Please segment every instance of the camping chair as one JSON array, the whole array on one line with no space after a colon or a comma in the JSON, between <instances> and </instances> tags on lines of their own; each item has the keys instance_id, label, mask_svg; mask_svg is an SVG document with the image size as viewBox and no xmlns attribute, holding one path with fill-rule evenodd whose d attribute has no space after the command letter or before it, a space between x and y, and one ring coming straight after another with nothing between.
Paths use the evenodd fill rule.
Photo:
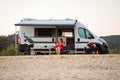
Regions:
<instances>
[{"instance_id":1,"label":"camping chair","mask_svg":"<svg viewBox=\"0 0 120 80\"><path fill-rule=\"evenodd\" d=\"M67 53L69 52L69 47L67 46L63 46L63 47L60 51L60 53L64 53L62 54Z\"/></svg>"}]
</instances>

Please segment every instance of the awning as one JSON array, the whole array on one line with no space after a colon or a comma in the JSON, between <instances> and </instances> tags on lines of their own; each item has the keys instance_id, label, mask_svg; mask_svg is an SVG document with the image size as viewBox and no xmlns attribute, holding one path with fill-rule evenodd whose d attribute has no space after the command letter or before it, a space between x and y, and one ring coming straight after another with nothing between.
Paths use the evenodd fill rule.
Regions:
<instances>
[{"instance_id":1,"label":"awning","mask_svg":"<svg viewBox=\"0 0 120 80\"><path fill-rule=\"evenodd\" d=\"M68 19L64 20L43 20L29 19L23 19L25 20L20 20L22 21L14 25L17 26L74 26L77 20Z\"/></svg>"}]
</instances>

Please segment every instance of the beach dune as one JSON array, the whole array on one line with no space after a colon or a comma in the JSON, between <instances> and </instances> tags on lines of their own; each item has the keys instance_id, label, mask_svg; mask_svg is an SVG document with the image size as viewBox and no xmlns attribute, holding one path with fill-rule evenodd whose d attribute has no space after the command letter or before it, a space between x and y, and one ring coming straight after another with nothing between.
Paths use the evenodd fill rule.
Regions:
<instances>
[{"instance_id":1,"label":"beach dune","mask_svg":"<svg viewBox=\"0 0 120 80\"><path fill-rule=\"evenodd\" d=\"M1 56L0 59L0 80L119 80L120 78L120 55L115 54L95 55L84 55L80 54L82 55L45 55L27 56Z\"/></svg>"}]
</instances>

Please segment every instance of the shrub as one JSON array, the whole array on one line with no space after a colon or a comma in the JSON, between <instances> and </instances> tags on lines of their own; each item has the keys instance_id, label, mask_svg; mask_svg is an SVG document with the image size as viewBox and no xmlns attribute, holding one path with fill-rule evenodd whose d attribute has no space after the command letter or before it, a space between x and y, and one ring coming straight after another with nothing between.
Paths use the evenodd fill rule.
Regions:
<instances>
[{"instance_id":1,"label":"shrub","mask_svg":"<svg viewBox=\"0 0 120 80\"><path fill-rule=\"evenodd\" d=\"M114 48L116 49L112 49L108 52L111 54L120 54L120 48Z\"/></svg>"},{"instance_id":2,"label":"shrub","mask_svg":"<svg viewBox=\"0 0 120 80\"><path fill-rule=\"evenodd\" d=\"M0 56L11 56L15 55L15 48L14 44L12 44L5 49L1 51Z\"/></svg>"}]
</instances>

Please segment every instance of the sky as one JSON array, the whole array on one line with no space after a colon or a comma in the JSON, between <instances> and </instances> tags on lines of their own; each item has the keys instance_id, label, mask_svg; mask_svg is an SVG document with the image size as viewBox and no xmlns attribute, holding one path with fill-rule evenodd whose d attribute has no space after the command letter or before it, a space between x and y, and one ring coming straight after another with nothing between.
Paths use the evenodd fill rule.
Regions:
<instances>
[{"instance_id":1,"label":"sky","mask_svg":"<svg viewBox=\"0 0 120 80\"><path fill-rule=\"evenodd\" d=\"M13 24L20 22L23 18L27 18L46 19L64 19L68 18L72 19L76 19L85 25L86 25L86 27L98 36L103 36L116 35L120 35L120 0L0 0L0 35L7 35L14 34L15 32L15 25Z\"/></svg>"}]
</instances>

